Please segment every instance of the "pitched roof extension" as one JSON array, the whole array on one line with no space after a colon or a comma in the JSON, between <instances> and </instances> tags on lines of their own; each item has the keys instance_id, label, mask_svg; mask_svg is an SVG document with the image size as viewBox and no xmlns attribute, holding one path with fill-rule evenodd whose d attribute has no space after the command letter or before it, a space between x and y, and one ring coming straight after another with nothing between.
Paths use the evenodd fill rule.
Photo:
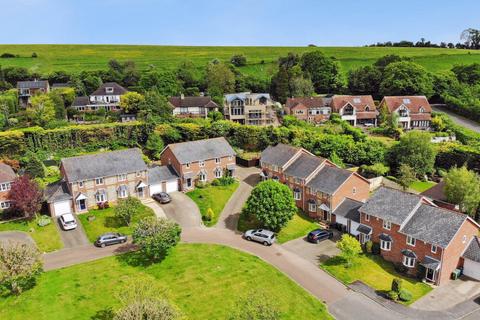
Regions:
<instances>
[{"instance_id":1,"label":"pitched roof extension","mask_svg":"<svg viewBox=\"0 0 480 320\"><path fill-rule=\"evenodd\" d=\"M311 179L309 183L307 183L307 187L330 195L334 193L353 173L353 172L343 169L326 165Z\"/></svg>"},{"instance_id":2,"label":"pitched roof extension","mask_svg":"<svg viewBox=\"0 0 480 320\"><path fill-rule=\"evenodd\" d=\"M382 99L386 104L390 112L392 112L402 105L404 105L413 113L419 113L422 106L427 114L432 112L430 104L425 96L386 96Z\"/></svg>"},{"instance_id":3,"label":"pitched roof extension","mask_svg":"<svg viewBox=\"0 0 480 320\"><path fill-rule=\"evenodd\" d=\"M261 154L261 161L271 165L275 165L279 167L283 167L300 149L300 148L280 143L275 146L270 146L265 149Z\"/></svg>"},{"instance_id":4,"label":"pitched roof extension","mask_svg":"<svg viewBox=\"0 0 480 320\"><path fill-rule=\"evenodd\" d=\"M180 163L183 164L199 161L230 156L235 156L236 153L224 137L219 137L217 138L207 139L187 142L172 144L167 146L172 152Z\"/></svg>"},{"instance_id":5,"label":"pitched roof extension","mask_svg":"<svg viewBox=\"0 0 480 320\"><path fill-rule=\"evenodd\" d=\"M154 184L159 183L163 181L167 181L175 179L178 179L179 177L177 173L172 166L168 165L164 166L155 166L157 167L148 168L148 180L149 184Z\"/></svg>"},{"instance_id":6,"label":"pitched roof extension","mask_svg":"<svg viewBox=\"0 0 480 320\"><path fill-rule=\"evenodd\" d=\"M291 163L284 172L286 175L302 179L306 178L314 172L325 160L324 158L311 155L307 153L303 153Z\"/></svg>"},{"instance_id":7,"label":"pitched roof extension","mask_svg":"<svg viewBox=\"0 0 480 320\"><path fill-rule=\"evenodd\" d=\"M93 96L113 95L122 95L129 91L120 85L114 82L109 82L103 84L96 90L90 95ZM113 92L107 92L106 89L109 88L113 88Z\"/></svg>"},{"instance_id":8,"label":"pitched roof extension","mask_svg":"<svg viewBox=\"0 0 480 320\"><path fill-rule=\"evenodd\" d=\"M218 106L211 98L210 96L191 96L181 97L175 96L177 97L171 97L169 98L169 102L175 107L179 108L180 107L198 107L213 108L217 108Z\"/></svg>"},{"instance_id":9,"label":"pitched roof extension","mask_svg":"<svg viewBox=\"0 0 480 320\"><path fill-rule=\"evenodd\" d=\"M360 214L359 209L363 204L362 202L354 200L349 198L345 198L341 203L333 212L336 216L341 216L351 220L359 223L360 221Z\"/></svg>"}]
</instances>

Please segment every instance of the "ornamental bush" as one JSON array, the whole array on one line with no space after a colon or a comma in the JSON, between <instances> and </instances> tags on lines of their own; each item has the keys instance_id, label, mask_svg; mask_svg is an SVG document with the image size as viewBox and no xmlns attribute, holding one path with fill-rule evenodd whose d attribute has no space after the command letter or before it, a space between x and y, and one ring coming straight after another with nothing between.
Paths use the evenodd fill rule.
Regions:
<instances>
[{"instance_id":1,"label":"ornamental bush","mask_svg":"<svg viewBox=\"0 0 480 320\"><path fill-rule=\"evenodd\" d=\"M409 290L405 289L401 289L398 296L399 296L399 299L405 302L407 302L411 300L412 298L412 294Z\"/></svg>"},{"instance_id":2,"label":"ornamental bush","mask_svg":"<svg viewBox=\"0 0 480 320\"><path fill-rule=\"evenodd\" d=\"M398 293L402 290L403 280L399 278L395 278L392 280L391 289L392 290Z\"/></svg>"}]
</instances>

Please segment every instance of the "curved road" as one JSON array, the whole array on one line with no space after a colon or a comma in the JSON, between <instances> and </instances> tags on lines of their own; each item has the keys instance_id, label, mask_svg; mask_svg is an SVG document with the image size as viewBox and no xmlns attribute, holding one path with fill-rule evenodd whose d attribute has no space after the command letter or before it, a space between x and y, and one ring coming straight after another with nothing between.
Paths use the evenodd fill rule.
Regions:
<instances>
[{"instance_id":1,"label":"curved road","mask_svg":"<svg viewBox=\"0 0 480 320\"><path fill-rule=\"evenodd\" d=\"M438 112L442 112L446 114L457 124L472 130L480 133L480 123L477 122L460 115L457 114L447 109L443 105L434 104L432 107L433 111Z\"/></svg>"}]
</instances>

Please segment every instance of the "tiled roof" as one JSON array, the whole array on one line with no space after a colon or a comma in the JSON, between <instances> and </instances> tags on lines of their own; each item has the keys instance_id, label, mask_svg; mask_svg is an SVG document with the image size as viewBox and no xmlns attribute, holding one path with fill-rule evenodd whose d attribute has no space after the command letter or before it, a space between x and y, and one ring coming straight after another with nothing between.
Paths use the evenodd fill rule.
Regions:
<instances>
[{"instance_id":1,"label":"tiled roof","mask_svg":"<svg viewBox=\"0 0 480 320\"><path fill-rule=\"evenodd\" d=\"M153 184L159 183L163 181L167 181L175 179L178 179L178 175L172 166L168 165L166 166L159 166L153 167L148 169L147 174L148 172L148 181L150 185Z\"/></svg>"},{"instance_id":2,"label":"tiled roof","mask_svg":"<svg viewBox=\"0 0 480 320\"><path fill-rule=\"evenodd\" d=\"M324 98L320 97L316 96L318 97L300 97L288 98L285 104L286 108L290 109L300 104L301 104L308 108L314 108L325 107L325 106L329 107Z\"/></svg>"},{"instance_id":3,"label":"tiled roof","mask_svg":"<svg viewBox=\"0 0 480 320\"><path fill-rule=\"evenodd\" d=\"M269 100L271 100L270 94L266 93L257 93L245 92L241 92L243 93L239 93L225 94L225 100L229 103L232 101L236 99L244 100L248 98L255 100L259 99L262 97L266 98Z\"/></svg>"},{"instance_id":4,"label":"tiled roof","mask_svg":"<svg viewBox=\"0 0 480 320\"><path fill-rule=\"evenodd\" d=\"M129 149L81 156L62 159L61 162L64 168L68 182L72 182L92 179L100 177L107 177L147 170L147 167L143 159L141 150L137 148Z\"/></svg>"},{"instance_id":5,"label":"tiled roof","mask_svg":"<svg viewBox=\"0 0 480 320\"><path fill-rule=\"evenodd\" d=\"M180 163L183 164L199 161L230 156L235 156L236 153L224 137L219 137L217 138L207 139L187 142L172 144L167 146L172 152Z\"/></svg>"},{"instance_id":6,"label":"tiled roof","mask_svg":"<svg viewBox=\"0 0 480 320\"><path fill-rule=\"evenodd\" d=\"M86 106L86 105L90 104L90 100L88 96L80 96L75 98L72 104L72 106Z\"/></svg>"},{"instance_id":7,"label":"tiled roof","mask_svg":"<svg viewBox=\"0 0 480 320\"><path fill-rule=\"evenodd\" d=\"M373 99L371 95L360 95L356 96L350 95L334 95L332 98L331 105L333 112L337 112L347 104L352 105L356 110L361 112L366 111L366 107L368 106L368 111L375 111L376 107Z\"/></svg>"},{"instance_id":8,"label":"tiled roof","mask_svg":"<svg viewBox=\"0 0 480 320\"><path fill-rule=\"evenodd\" d=\"M103 84L95 91L90 95L93 96L112 95L122 95L129 91L120 85L114 82L109 82ZM113 88L113 92L106 92L106 88L107 88L109 87Z\"/></svg>"},{"instance_id":9,"label":"tiled roof","mask_svg":"<svg viewBox=\"0 0 480 320\"><path fill-rule=\"evenodd\" d=\"M382 99L386 104L390 112L394 111L402 105L405 105L411 112L415 113L419 113L420 107L423 107L427 113L431 113L432 111L430 104L425 96L386 96Z\"/></svg>"},{"instance_id":10,"label":"tiled roof","mask_svg":"<svg viewBox=\"0 0 480 320\"><path fill-rule=\"evenodd\" d=\"M16 179L16 175L12 168L8 165L4 163L0 162L0 183L6 182L10 182Z\"/></svg>"},{"instance_id":11,"label":"tiled roof","mask_svg":"<svg viewBox=\"0 0 480 320\"><path fill-rule=\"evenodd\" d=\"M177 96L178 97L173 97L169 98L169 102L175 107L201 107L212 108L216 108L219 106L214 102L212 101L211 97L207 96L187 96L182 98Z\"/></svg>"},{"instance_id":12,"label":"tiled roof","mask_svg":"<svg viewBox=\"0 0 480 320\"><path fill-rule=\"evenodd\" d=\"M280 143L275 146L270 146L265 149L261 154L261 161L271 165L275 165L279 167L283 167L300 149L300 148Z\"/></svg>"},{"instance_id":13,"label":"tiled roof","mask_svg":"<svg viewBox=\"0 0 480 320\"><path fill-rule=\"evenodd\" d=\"M326 165L311 179L307 186L315 190L332 195L336 191L353 173L350 171L343 169Z\"/></svg>"},{"instance_id":14,"label":"tiled roof","mask_svg":"<svg viewBox=\"0 0 480 320\"><path fill-rule=\"evenodd\" d=\"M361 212L389 221L396 224L401 225L419 204L422 200L420 196L412 194L389 188L381 187L377 191L373 196L369 198L366 202L360 209Z\"/></svg>"},{"instance_id":15,"label":"tiled roof","mask_svg":"<svg viewBox=\"0 0 480 320\"><path fill-rule=\"evenodd\" d=\"M334 210L333 214L337 216L341 216L351 220L359 223L360 221L360 214L358 209L363 205L363 203L349 198L345 198L338 207Z\"/></svg>"},{"instance_id":16,"label":"tiled roof","mask_svg":"<svg viewBox=\"0 0 480 320\"><path fill-rule=\"evenodd\" d=\"M44 80L34 80L32 81L18 81L17 84L17 88L20 89L39 89L43 88L45 89L49 86L48 81Z\"/></svg>"},{"instance_id":17,"label":"tiled roof","mask_svg":"<svg viewBox=\"0 0 480 320\"><path fill-rule=\"evenodd\" d=\"M45 190L44 197L47 202L48 203L52 203L57 201L68 200L72 199L72 196L69 191L67 185L64 181L61 181L48 185Z\"/></svg>"},{"instance_id":18,"label":"tiled roof","mask_svg":"<svg viewBox=\"0 0 480 320\"><path fill-rule=\"evenodd\" d=\"M442 181L428 189L420 194L433 200L435 200L446 201L447 199L444 190L445 183L446 182Z\"/></svg>"},{"instance_id":19,"label":"tiled roof","mask_svg":"<svg viewBox=\"0 0 480 320\"><path fill-rule=\"evenodd\" d=\"M465 251L462 256L465 258L478 262L480 262L480 239L476 236L474 237L473 237L469 245Z\"/></svg>"},{"instance_id":20,"label":"tiled roof","mask_svg":"<svg viewBox=\"0 0 480 320\"><path fill-rule=\"evenodd\" d=\"M321 157L317 157L306 153L302 153L301 155L290 164L284 172L286 175L302 179L306 178L316 170L325 160L325 159Z\"/></svg>"}]
</instances>

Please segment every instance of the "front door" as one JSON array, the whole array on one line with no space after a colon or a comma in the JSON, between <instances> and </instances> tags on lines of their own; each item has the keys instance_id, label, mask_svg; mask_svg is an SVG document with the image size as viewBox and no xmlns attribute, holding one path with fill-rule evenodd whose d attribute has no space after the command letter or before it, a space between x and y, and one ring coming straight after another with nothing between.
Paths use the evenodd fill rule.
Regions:
<instances>
[{"instance_id":1,"label":"front door","mask_svg":"<svg viewBox=\"0 0 480 320\"><path fill-rule=\"evenodd\" d=\"M426 268L426 276L425 278L429 281L435 282L435 277L436 271L434 269Z\"/></svg>"},{"instance_id":2,"label":"front door","mask_svg":"<svg viewBox=\"0 0 480 320\"><path fill-rule=\"evenodd\" d=\"M325 210L323 210L323 220L326 221L330 221L329 218L329 212Z\"/></svg>"},{"instance_id":3,"label":"front door","mask_svg":"<svg viewBox=\"0 0 480 320\"><path fill-rule=\"evenodd\" d=\"M86 210L86 200L84 199L80 199L82 200L77 200L77 206L79 211L83 211Z\"/></svg>"},{"instance_id":4,"label":"front door","mask_svg":"<svg viewBox=\"0 0 480 320\"><path fill-rule=\"evenodd\" d=\"M192 180L191 178L187 178L186 181L186 186L187 188L191 188L192 186Z\"/></svg>"},{"instance_id":5,"label":"front door","mask_svg":"<svg viewBox=\"0 0 480 320\"><path fill-rule=\"evenodd\" d=\"M137 191L138 197L142 198L143 196L144 198L144 189L146 188L140 187L136 189L138 190Z\"/></svg>"}]
</instances>

